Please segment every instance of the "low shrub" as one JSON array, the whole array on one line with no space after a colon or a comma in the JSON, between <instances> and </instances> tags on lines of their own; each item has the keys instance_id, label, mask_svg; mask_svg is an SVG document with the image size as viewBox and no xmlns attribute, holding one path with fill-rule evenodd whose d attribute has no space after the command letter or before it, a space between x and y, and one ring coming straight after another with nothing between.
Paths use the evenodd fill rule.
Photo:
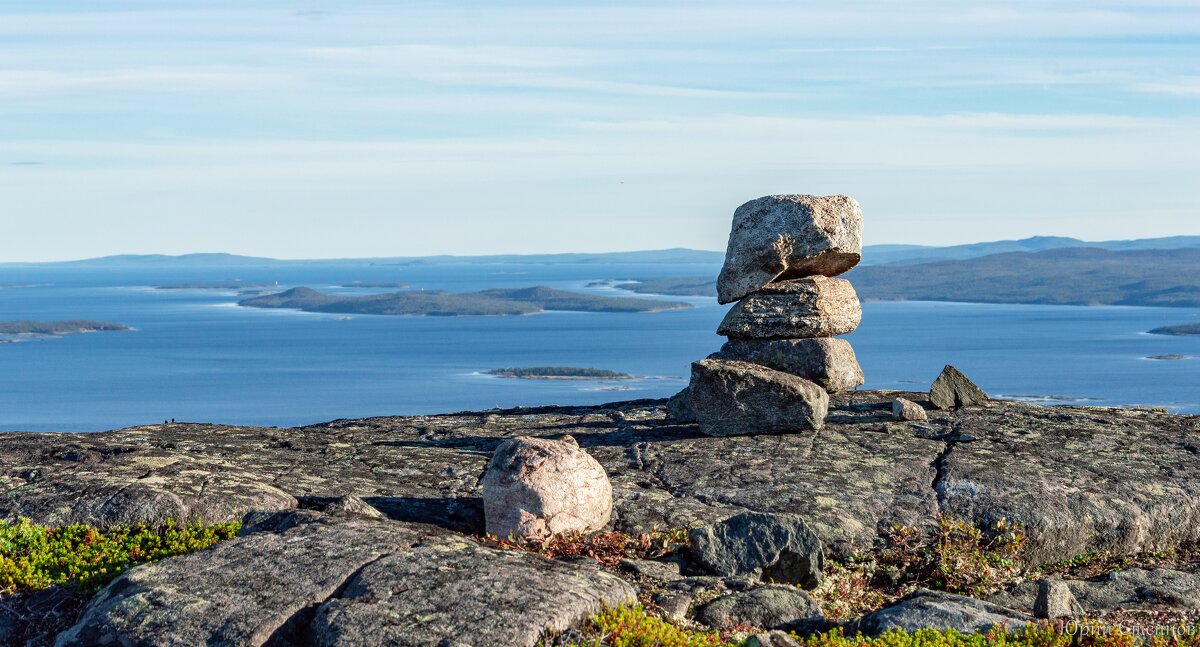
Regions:
<instances>
[{"instance_id":1,"label":"low shrub","mask_svg":"<svg viewBox=\"0 0 1200 647\"><path fill-rule=\"evenodd\" d=\"M672 553L686 546L689 541L686 528L667 531L656 531L634 535L611 531L584 534L576 531L561 533L542 540L511 537L504 539L490 534L484 537L485 543L501 548L528 551L551 558L574 557L581 556L591 558L605 566L614 567L624 558L656 559Z\"/></svg>"},{"instance_id":2,"label":"low shrub","mask_svg":"<svg viewBox=\"0 0 1200 647\"><path fill-rule=\"evenodd\" d=\"M793 635L802 647L1136 647L1200 647L1200 634L1195 627L1166 628L1156 634L1140 635L1126 629L1101 624L1094 621L1083 622L1030 624L1020 630L1010 631L999 628L979 633L963 633L953 630L924 629L911 632L893 630L874 638L857 635L848 638L840 628L804 637ZM590 618L568 644L575 647L743 647L747 641L740 635L723 635L718 632L685 629L652 615L640 606L625 606L605 611Z\"/></svg>"},{"instance_id":3,"label":"low shrub","mask_svg":"<svg viewBox=\"0 0 1200 647\"><path fill-rule=\"evenodd\" d=\"M732 644L715 631L701 631L684 629L668 621L650 614L640 604L609 609L591 617L579 630L579 638L568 643L573 647L719 647Z\"/></svg>"},{"instance_id":4,"label":"low shrub","mask_svg":"<svg viewBox=\"0 0 1200 647\"><path fill-rule=\"evenodd\" d=\"M54 586L72 586L87 590L99 589L133 566L200 550L220 541L233 537L241 527L240 522L212 525L195 524L180 526L169 520L159 528L140 524L114 527L104 531L85 525L75 525L55 528L33 524L26 518L13 523L0 522L0 594L40 590Z\"/></svg>"}]
</instances>

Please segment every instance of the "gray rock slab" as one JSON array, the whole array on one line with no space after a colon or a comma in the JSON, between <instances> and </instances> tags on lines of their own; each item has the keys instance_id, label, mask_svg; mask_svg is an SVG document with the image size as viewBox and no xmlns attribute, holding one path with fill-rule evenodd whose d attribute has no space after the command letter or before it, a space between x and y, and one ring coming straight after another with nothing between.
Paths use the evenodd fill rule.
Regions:
<instances>
[{"instance_id":1,"label":"gray rock slab","mask_svg":"<svg viewBox=\"0 0 1200 647\"><path fill-rule=\"evenodd\" d=\"M861 304L850 282L842 279L817 276L774 283L748 295L734 305L718 326L717 333L730 338L751 339L783 339L831 337L848 333L856 329L862 318Z\"/></svg>"},{"instance_id":2,"label":"gray rock slab","mask_svg":"<svg viewBox=\"0 0 1200 647\"><path fill-rule=\"evenodd\" d=\"M518 551L505 551L484 547L466 538L443 536L426 541L404 552L388 555L362 568L337 597L323 604L316 612L309 634L314 646L396 645L437 647L441 645L534 647L548 632L562 632L605 607L636 602L636 590L622 579L592 567L581 567Z\"/></svg>"},{"instance_id":3,"label":"gray rock slab","mask_svg":"<svg viewBox=\"0 0 1200 647\"><path fill-rule=\"evenodd\" d=\"M851 345L846 340L834 338L811 338L807 339L776 339L770 340L748 339L729 339L719 351L709 356L710 359L724 359L754 363L810 380L831 393L851 390L864 384L864 376Z\"/></svg>"},{"instance_id":4,"label":"gray rock slab","mask_svg":"<svg viewBox=\"0 0 1200 647\"><path fill-rule=\"evenodd\" d=\"M811 531L803 519L797 515L748 512L691 531L689 548L694 560L715 574L723 576L761 575L768 580L797 584L807 588L814 588L818 584L824 568L823 546L816 534Z\"/></svg>"},{"instance_id":5,"label":"gray rock slab","mask_svg":"<svg viewBox=\"0 0 1200 647\"><path fill-rule=\"evenodd\" d=\"M823 388L808 380L751 363L717 359L706 359L693 363L690 390L693 407L701 432L715 436L755 434L779 434L822 428L828 409L828 394Z\"/></svg>"},{"instance_id":6,"label":"gray rock slab","mask_svg":"<svg viewBox=\"0 0 1200 647\"><path fill-rule=\"evenodd\" d=\"M922 629L955 630L961 633L985 632L995 627L1016 630L1023 628L1031 618L1014 610L964 596L932 591L920 591L893 605L867 614L855 622L855 629L868 636L877 636L893 629L910 632Z\"/></svg>"},{"instance_id":7,"label":"gray rock slab","mask_svg":"<svg viewBox=\"0 0 1200 647\"><path fill-rule=\"evenodd\" d=\"M767 585L745 591L732 593L707 603L696 612L696 620L714 628L725 628L744 623L757 628L772 629L801 630L821 625L824 621L819 606L804 592L793 586Z\"/></svg>"},{"instance_id":8,"label":"gray rock slab","mask_svg":"<svg viewBox=\"0 0 1200 647\"><path fill-rule=\"evenodd\" d=\"M386 521L332 517L306 510L257 519L257 530L190 555L133 568L96 595L75 626L59 636L57 646L124 645L194 645L201 644L264 645L270 640L287 640L306 625L314 608L335 594L360 568L386 554L410 547L433 531Z\"/></svg>"},{"instance_id":9,"label":"gray rock slab","mask_svg":"<svg viewBox=\"0 0 1200 647\"><path fill-rule=\"evenodd\" d=\"M1121 609L1149 609L1166 607L1186 609L1200 608L1200 575L1191 572L1160 568L1156 569L1133 568L1113 572L1101 577L1088 580L1063 580L1056 583L1067 589L1072 599L1084 613L1100 612ZM1038 600L1041 596L1041 582L1026 582L1008 591L990 597L989 601L1019 609L1033 609L1036 615ZM1060 611L1060 607L1049 611Z\"/></svg>"},{"instance_id":10,"label":"gray rock slab","mask_svg":"<svg viewBox=\"0 0 1200 647\"><path fill-rule=\"evenodd\" d=\"M836 276L850 269L861 260L862 212L854 198L842 196L778 195L763 197L743 204L735 211L724 264L716 284L720 303L733 302L777 280L814 275Z\"/></svg>"}]
</instances>

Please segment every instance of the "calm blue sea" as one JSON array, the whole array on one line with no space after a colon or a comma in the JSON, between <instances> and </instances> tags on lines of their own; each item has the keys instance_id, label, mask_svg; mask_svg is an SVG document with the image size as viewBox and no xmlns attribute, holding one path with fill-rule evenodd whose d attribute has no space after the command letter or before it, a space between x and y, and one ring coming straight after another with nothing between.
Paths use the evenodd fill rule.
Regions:
<instances>
[{"instance_id":1,"label":"calm blue sea","mask_svg":"<svg viewBox=\"0 0 1200 647\"><path fill-rule=\"evenodd\" d=\"M722 341L713 331L726 310L713 299L691 298L696 309L644 314L551 313L524 317L352 317L236 307L234 291L150 289L157 284L234 279L352 293L333 286L354 281L406 281L416 289L469 290L540 285L605 294L628 295L610 288L587 288L591 281L637 277L716 275L719 267L703 265L405 265L333 264L226 268L217 267L169 268L0 267L0 320L96 319L128 324L135 332L69 335L0 346L0 430L95 431L172 419L239 424L290 426L365 416L445 412L501 406L598 403L626 399L669 396L684 386L690 362L718 349ZM851 337L871 388L926 389L945 363L954 363L993 395L1095 404L1163 406L1179 412L1200 413L1200 359L1153 361L1146 356L1173 353L1200 357L1200 339L1144 335L1151 327L1200 321L1200 311L1188 309L1028 306L890 302L864 304L864 324ZM492 368L537 365L598 367L644 376L636 381L615 383L508 380L479 375Z\"/></svg>"}]
</instances>

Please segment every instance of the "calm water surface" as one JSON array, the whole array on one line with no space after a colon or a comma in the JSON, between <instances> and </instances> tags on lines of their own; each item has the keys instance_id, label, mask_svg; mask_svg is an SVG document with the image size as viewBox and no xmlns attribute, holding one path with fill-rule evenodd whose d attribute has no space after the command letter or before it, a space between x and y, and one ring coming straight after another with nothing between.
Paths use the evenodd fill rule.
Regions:
<instances>
[{"instance_id":1,"label":"calm water surface","mask_svg":"<svg viewBox=\"0 0 1200 647\"><path fill-rule=\"evenodd\" d=\"M151 268L0 267L0 286L0 300L0 320L94 319L128 324L135 332L86 334L0 345L0 430L95 431L175 418L179 420L287 426L354 417L455 411L499 406L598 403L626 399L668 396L684 386L690 362L718 349L722 340L713 333L726 308L707 298L686 298L694 309L654 313L551 313L521 317L436 317L340 316L236 307L234 291L150 289L157 284L236 279L351 293L333 286L354 281L407 281L416 289L470 290L538 285L622 296L628 293L585 285L596 280L636 277L715 275L719 267L690 265L388 265L344 264L313 266L155 269ZM925 389L946 362L955 364L994 395L1100 404L1165 406L1179 412L1200 413L1200 359L1153 361L1146 356L1171 353L1200 357L1200 337L1162 337L1143 334L1155 326L1200 321L1200 311L1190 309L1028 306L888 302L864 304L864 324L850 336L871 388ZM512 381L479 375L495 367L557 365L604 368L641 376L629 382Z\"/></svg>"}]
</instances>

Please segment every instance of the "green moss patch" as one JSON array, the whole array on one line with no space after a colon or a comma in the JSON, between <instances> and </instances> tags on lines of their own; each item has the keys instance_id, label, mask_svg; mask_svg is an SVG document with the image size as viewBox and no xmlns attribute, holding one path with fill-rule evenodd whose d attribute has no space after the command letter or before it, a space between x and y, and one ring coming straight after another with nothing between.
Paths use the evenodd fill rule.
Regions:
<instances>
[{"instance_id":1,"label":"green moss patch","mask_svg":"<svg viewBox=\"0 0 1200 647\"><path fill-rule=\"evenodd\" d=\"M241 527L240 522L212 525L195 524L180 526L169 520L160 527L141 525L118 526L103 531L83 524L57 528L37 525L24 518L15 523L0 522L0 595L40 590L55 586L70 586L86 590L96 590L106 585L128 569L140 564L197 551L234 536Z\"/></svg>"}]
</instances>

